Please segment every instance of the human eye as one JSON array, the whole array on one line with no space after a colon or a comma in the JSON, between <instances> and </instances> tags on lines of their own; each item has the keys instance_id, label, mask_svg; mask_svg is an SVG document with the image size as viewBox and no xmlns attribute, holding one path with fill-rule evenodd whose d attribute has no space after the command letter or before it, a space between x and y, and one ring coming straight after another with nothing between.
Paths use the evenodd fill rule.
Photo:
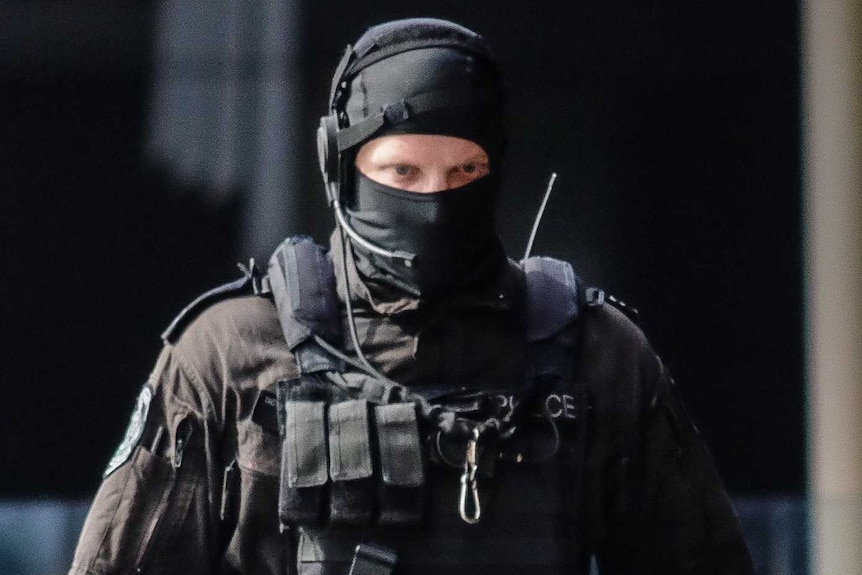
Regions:
<instances>
[{"instance_id":1,"label":"human eye","mask_svg":"<svg viewBox=\"0 0 862 575\"><path fill-rule=\"evenodd\" d=\"M397 187L403 187L413 182L419 176L419 169L413 165L405 163L394 163L385 167L384 171L387 175L389 181Z\"/></svg>"},{"instance_id":2,"label":"human eye","mask_svg":"<svg viewBox=\"0 0 862 575\"><path fill-rule=\"evenodd\" d=\"M472 162L467 162L461 165L460 169L462 173L468 176L475 177L477 178L486 175L489 171L487 162L471 161Z\"/></svg>"},{"instance_id":3,"label":"human eye","mask_svg":"<svg viewBox=\"0 0 862 575\"><path fill-rule=\"evenodd\" d=\"M400 177L405 177L409 176L414 172L414 168L408 165L402 164L398 164L391 167L392 172L396 175Z\"/></svg>"}]
</instances>

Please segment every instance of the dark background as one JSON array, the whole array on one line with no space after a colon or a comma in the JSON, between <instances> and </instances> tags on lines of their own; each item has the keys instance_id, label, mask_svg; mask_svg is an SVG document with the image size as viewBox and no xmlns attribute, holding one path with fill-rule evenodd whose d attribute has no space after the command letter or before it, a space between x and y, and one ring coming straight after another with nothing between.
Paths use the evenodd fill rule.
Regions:
<instances>
[{"instance_id":1,"label":"dark background","mask_svg":"<svg viewBox=\"0 0 862 575\"><path fill-rule=\"evenodd\" d=\"M306 139L295 146L308 168L297 176L307 190L305 231L324 241L331 223L318 181L313 137L333 69L345 45L369 25L397 17L427 15L454 19L485 34L495 48L512 86L512 132L505 193L500 212L501 232L512 254L519 258L550 171L560 173L534 252L570 259L583 276L640 309L644 327L675 376L732 492L739 494L801 494L804 482L798 41L796 2L522 2L510 1L434 2L425 10L402 2L374 0L362 3L306 2L303 15ZM0 325L3 329L0 413L0 496L89 497L124 429L136 395L160 347L158 335L180 308L202 291L236 277L235 262L245 260L239 228L242 194L216 205L144 159L143 141L152 71L153 5L102 2L0 2Z\"/></svg>"}]
</instances>

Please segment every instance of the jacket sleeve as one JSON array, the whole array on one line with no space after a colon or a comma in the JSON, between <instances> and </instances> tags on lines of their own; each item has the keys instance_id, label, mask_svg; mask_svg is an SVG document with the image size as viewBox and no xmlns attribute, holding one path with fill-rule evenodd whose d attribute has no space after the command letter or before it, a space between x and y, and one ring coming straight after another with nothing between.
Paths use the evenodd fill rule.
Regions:
<instances>
[{"instance_id":1,"label":"jacket sleeve","mask_svg":"<svg viewBox=\"0 0 862 575\"><path fill-rule=\"evenodd\" d=\"M214 471L221 468L215 440L218 434L212 401L194 375L184 368L182 360L170 346L166 346L139 397L126 435L109 464L84 524L69 574L156 573L181 573L188 575L213 572L217 561L220 476Z\"/></svg>"},{"instance_id":2,"label":"jacket sleeve","mask_svg":"<svg viewBox=\"0 0 862 575\"><path fill-rule=\"evenodd\" d=\"M642 446L642 487L639 495L641 516L638 522L641 526L641 536L646 544L642 555L652 559L657 573L692 573L716 575L747 575L755 572L737 517L704 440L688 415L669 375L664 372L656 394L651 399L644 420L644 440Z\"/></svg>"},{"instance_id":3,"label":"jacket sleeve","mask_svg":"<svg viewBox=\"0 0 862 575\"><path fill-rule=\"evenodd\" d=\"M592 481L602 495L602 503L593 506L600 527L595 549L602 574L721 575L751 575L754 569L738 520L705 442L686 411L669 372L658 359L638 329L631 338L623 338L623 344L608 362L605 397L599 400L597 437L605 443L597 449L604 459L591 465L598 471Z\"/></svg>"}]
</instances>

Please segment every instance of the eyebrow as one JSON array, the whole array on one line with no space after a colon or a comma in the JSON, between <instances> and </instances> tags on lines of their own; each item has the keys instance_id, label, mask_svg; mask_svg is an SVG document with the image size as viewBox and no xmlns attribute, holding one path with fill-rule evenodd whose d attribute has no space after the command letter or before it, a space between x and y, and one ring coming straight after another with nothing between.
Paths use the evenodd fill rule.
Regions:
<instances>
[{"instance_id":1,"label":"eyebrow","mask_svg":"<svg viewBox=\"0 0 862 575\"><path fill-rule=\"evenodd\" d=\"M427 156L421 153L418 157L409 154L405 154L400 151L395 151L379 159L373 157L369 160L380 166L388 166L398 164L406 164L413 165L421 163ZM466 163L490 164L487 154L479 152L466 158L457 161L452 165L462 165Z\"/></svg>"}]
</instances>

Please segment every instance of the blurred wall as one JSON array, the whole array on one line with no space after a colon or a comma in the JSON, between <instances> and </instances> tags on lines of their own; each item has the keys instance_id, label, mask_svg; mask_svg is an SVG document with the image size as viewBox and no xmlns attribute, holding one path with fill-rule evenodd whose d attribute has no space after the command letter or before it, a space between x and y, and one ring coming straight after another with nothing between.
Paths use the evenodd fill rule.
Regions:
<instances>
[{"instance_id":1,"label":"blurred wall","mask_svg":"<svg viewBox=\"0 0 862 575\"><path fill-rule=\"evenodd\" d=\"M152 79L147 115L147 162L169 173L179 182L198 187L206 202L217 205L235 197L242 199L240 252L255 258L265 266L266 260L288 231L295 234L303 229L305 196L299 182L302 158L294 152L295 143L304 137L304 78L301 72L303 50L302 3L279 0L216 0L208 2L175 1L157 3L154 21Z\"/></svg>"},{"instance_id":2,"label":"blurred wall","mask_svg":"<svg viewBox=\"0 0 862 575\"><path fill-rule=\"evenodd\" d=\"M4 333L0 374L5 396L0 401L0 441L3 457L0 497L47 496L79 497L92 495L112 451L121 438L135 398L160 347L159 334L177 311L205 288L236 276L234 251L238 241L238 201L215 205L201 201L194 186L144 164L143 150L145 117L152 84L152 8L146 4L106 2L4 2L0 3L0 294L0 324Z\"/></svg>"},{"instance_id":3,"label":"blurred wall","mask_svg":"<svg viewBox=\"0 0 862 575\"><path fill-rule=\"evenodd\" d=\"M862 389L862 17L862 4L852 1L804 2L805 172L806 273L807 289L806 339L809 418L809 494L812 505L812 554L815 574L862 573Z\"/></svg>"}]
</instances>

